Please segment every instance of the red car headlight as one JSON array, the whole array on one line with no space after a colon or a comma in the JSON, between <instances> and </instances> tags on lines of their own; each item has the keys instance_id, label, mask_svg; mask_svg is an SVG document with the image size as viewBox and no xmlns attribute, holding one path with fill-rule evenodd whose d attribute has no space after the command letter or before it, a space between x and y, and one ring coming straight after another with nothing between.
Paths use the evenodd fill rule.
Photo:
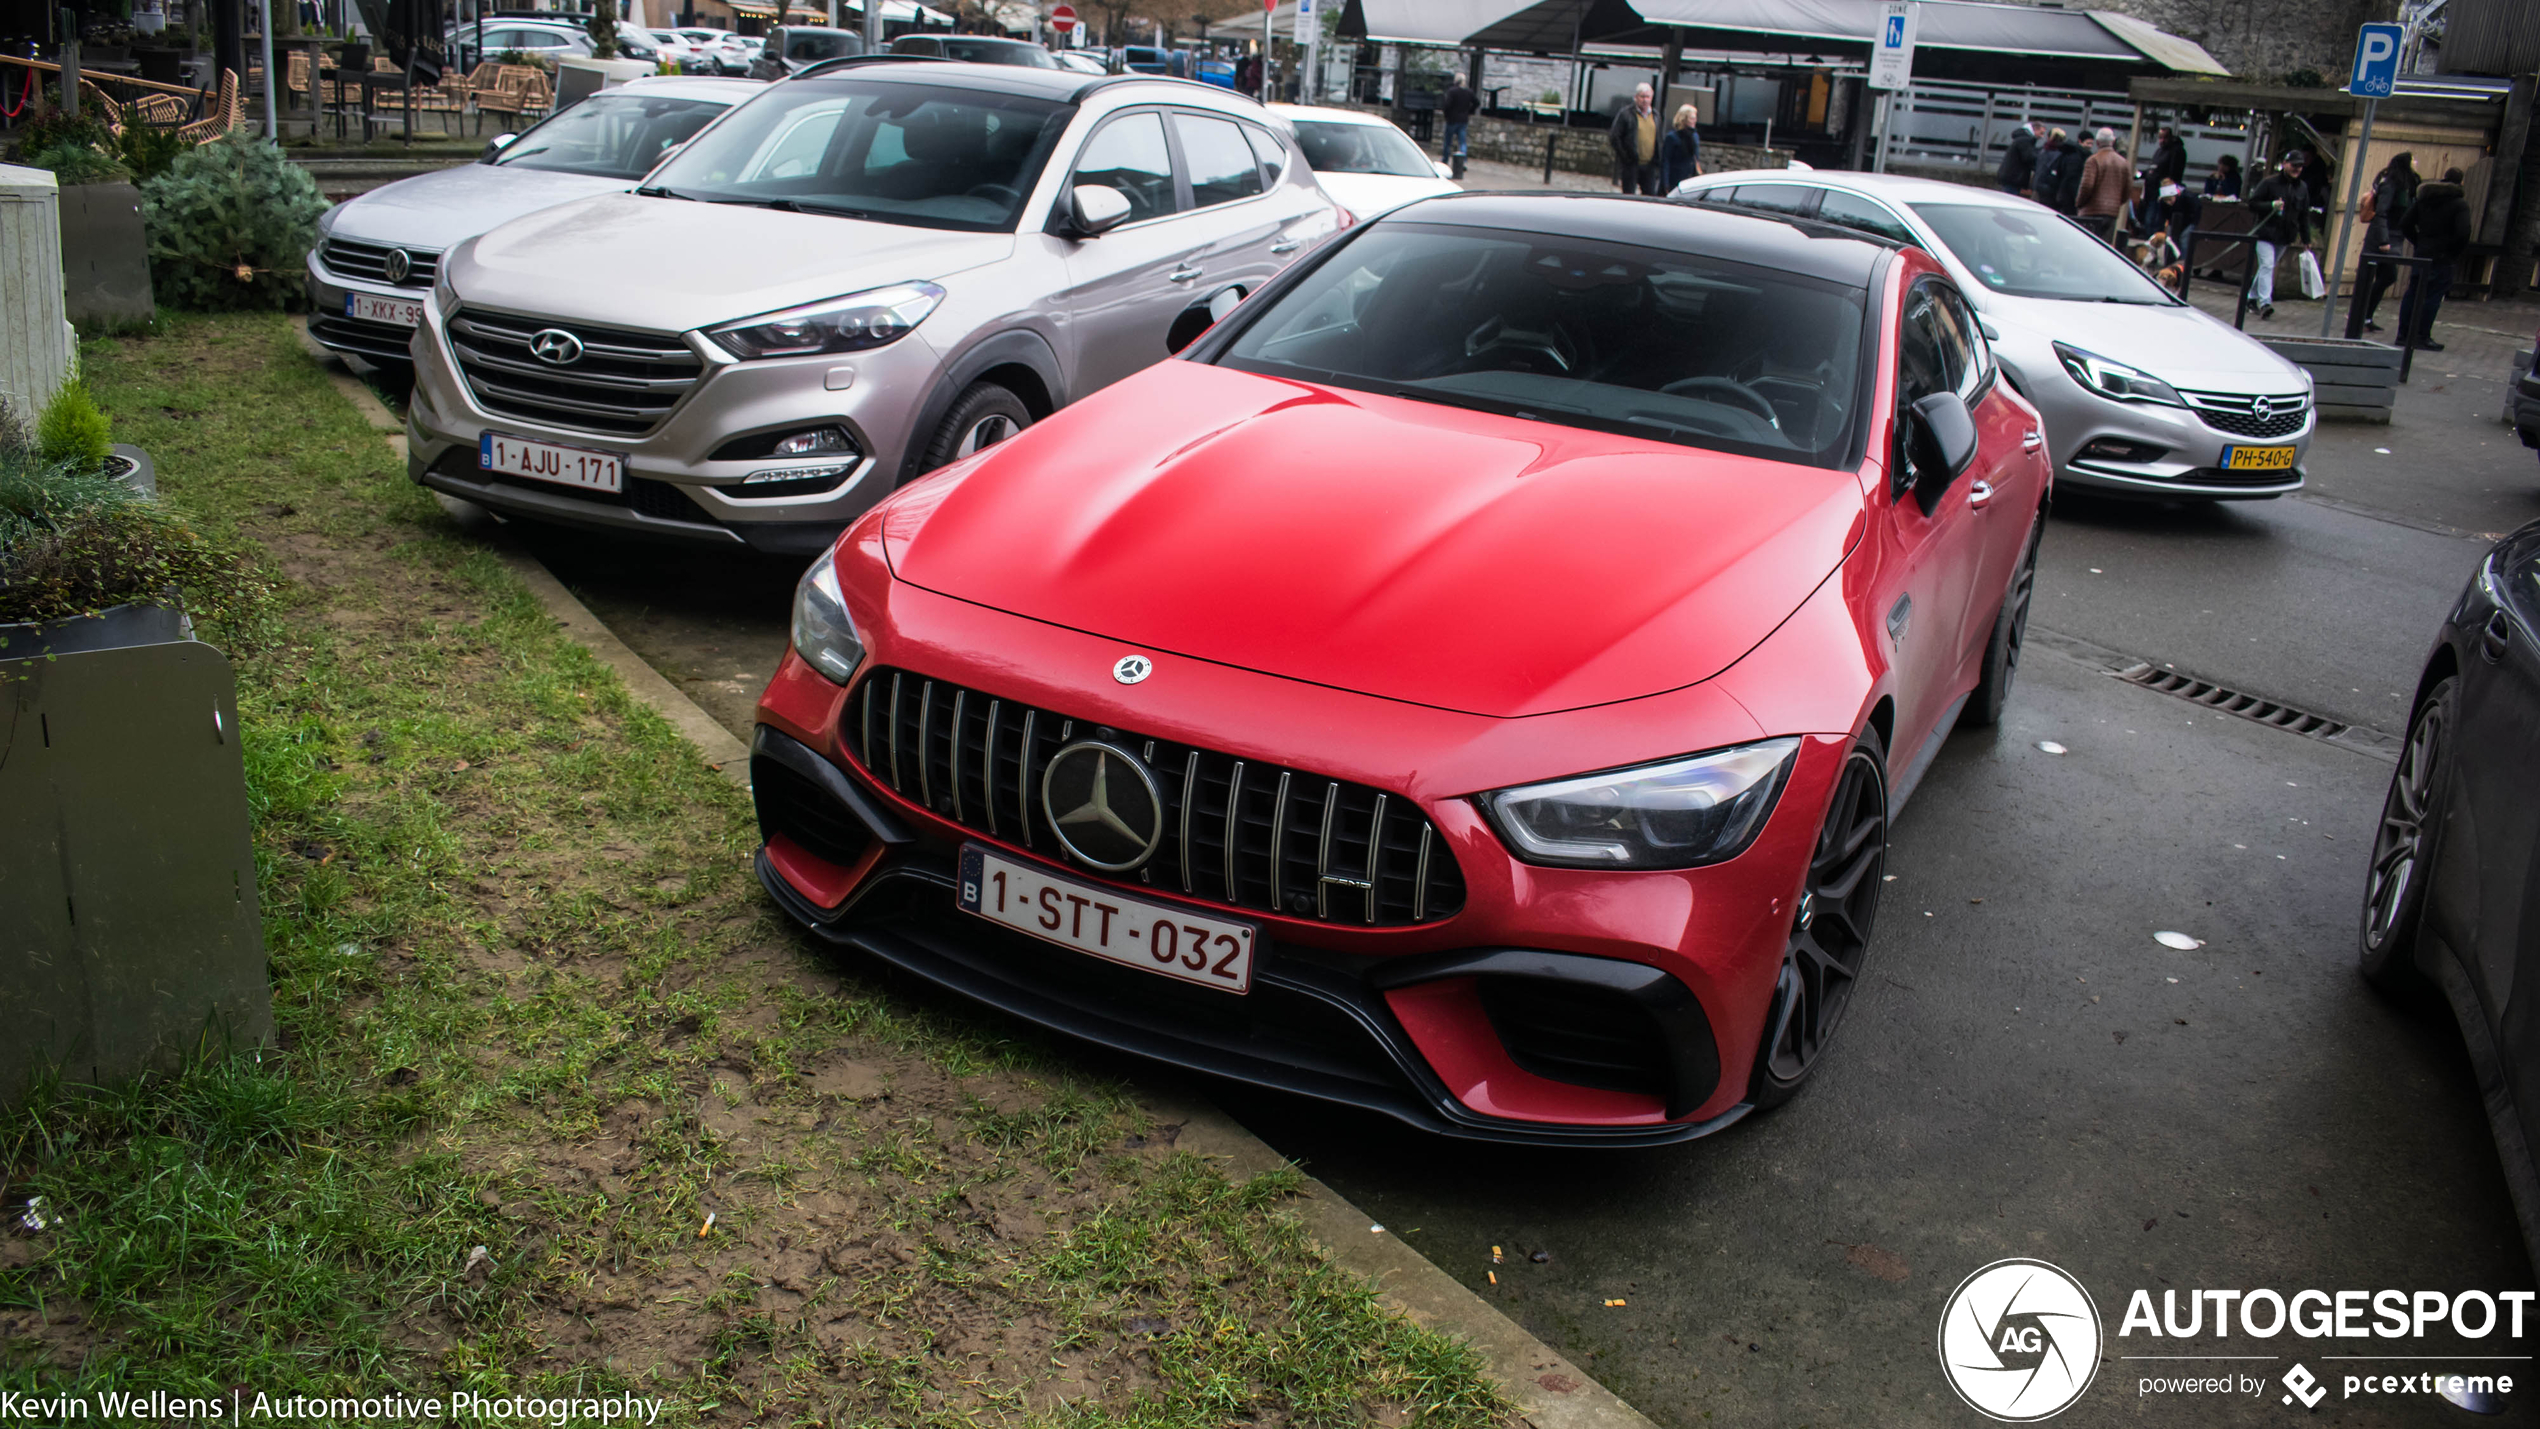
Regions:
<instances>
[{"instance_id":1,"label":"red car headlight","mask_svg":"<svg viewBox=\"0 0 2540 1429\"><path fill-rule=\"evenodd\" d=\"M836 572L833 551L823 553L801 578L796 593L791 632L795 651L825 677L843 686L864 656L864 647L848 613Z\"/></svg>"},{"instance_id":2,"label":"red car headlight","mask_svg":"<svg viewBox=\"0 0 2540 1429\"><path fill-rule=\"evenodd\" d=\"M1724 861L1743 851L1762 827L1786 780L1801 741L1783 738L1663 762L1485 793L1478 800L1497 832L1523 862L1556 866L1619 869L1683 868Z\"/></svg>"}]
</instances>

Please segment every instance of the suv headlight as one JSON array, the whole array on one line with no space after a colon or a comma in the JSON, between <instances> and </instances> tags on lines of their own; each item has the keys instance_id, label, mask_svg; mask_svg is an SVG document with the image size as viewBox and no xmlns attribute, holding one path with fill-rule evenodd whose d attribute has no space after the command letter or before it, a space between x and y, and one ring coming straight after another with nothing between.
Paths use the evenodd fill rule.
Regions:
<instances>
[{"instance_id":1,"label":"suv headlight","mask_svg":"<svg viewBox=\"0 0 2540 1429\"><path fill-rule=\"evenodd\" d=\"M797 587L792 620L792 643L797 653L825 677L842 685L848 681L866 653L845 606L835 568L833 551L822 554L805 573Z\"/></svg>"},{"instance_id":2,"label":"suv headlight","mask_svg":"<svg viewBox=\"0 0 2540 1429\"><path fill-rule=\"evenodd\" d=\"M1523 862L1548 865L1616 869L1683 868L1724 861L1742 852L1759 831L1783 787L1800 741L1782 738L1669 761L1483 794L1478 800L1495 827Z\"/></svg>"},{"instance_id":3,"label":"suv headlight","mask_svg":"<svg viewBox=\"0 0 2540 1429\"><path fill-rule=\"evenodd\" d=\"M753 359L862 351L886 345L911 332L944 298L945 290L931 282L911 282L878 288L710 329L707 336L742 359Z\"/></svg>"},{"instance_id":4,"label":"suv headlight","mask_svg":"<svg viewBox=\"0 0 2540 1429\"><path fill-rule=\"evenodd\" d=\"M2077 383L2098 394L2119 401L2143 401L2178 406L2187 405L2179 393L2170 385L2139 370L2057 342L2053 347L2064 367Z\"/></svg>"}]
</instances>

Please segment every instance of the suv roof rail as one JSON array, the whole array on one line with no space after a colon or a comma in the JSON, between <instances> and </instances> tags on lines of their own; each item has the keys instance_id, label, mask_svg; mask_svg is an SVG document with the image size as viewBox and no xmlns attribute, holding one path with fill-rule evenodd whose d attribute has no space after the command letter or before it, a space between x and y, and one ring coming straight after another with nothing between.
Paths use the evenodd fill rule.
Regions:
<instances>
[{"instance_id":1,"label":"suv roof rail","mask_svg":"<svg viewBox=\"0 0 2540 1429\"><path fill-rule=\"evenodd\" d=\"M1266 109L1263 101L1240 92L1186 77L1132 72L1093 78L1074 92L1070 102L1080 103L1089 96L1108 88L1137 83L1153 83L1193 86L1217 95L1252 103Z\"/></svg>"},{"instance_id":2,"label":"suv roof rail","mask_svg":"<svg viewBox=\"0 0 2540 1429\"><path fill-rule=\"evenodd\" d=\"M815 62L787 78L804 78L832 70L876 63L922 61L934 57L894 53L886 51L850 56L839 56Z\"/></svg>"}]
</instances>

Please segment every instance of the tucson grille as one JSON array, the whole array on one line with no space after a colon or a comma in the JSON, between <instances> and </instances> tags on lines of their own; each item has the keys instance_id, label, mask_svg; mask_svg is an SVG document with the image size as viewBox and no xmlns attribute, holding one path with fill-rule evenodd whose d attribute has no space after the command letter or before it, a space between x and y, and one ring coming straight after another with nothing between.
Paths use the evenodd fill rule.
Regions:
<instances>
[{"instance_id":1,"label":"tucson grille","mask_svg":"<svg viewBox=\"0 0 2540 1429\"><path fill-rule=\"evenodd\" d=\"M548 425L622 436L641 436L654 430L702 375L702 360L677 337L540 322L536 320L463 311L449 325L453 347L472 394L486 409ZM551 331L569 334L580 350L577 359L563 365L542 360L532 352L532 338Z\"/></svg>"},{"instance_id":2,"label":"tucson grille","mask_svg":"<svg viewBox=\"0 0 2540 1429\"><path fill-rule=\"evenodd\" d=\"M1141 755L1165 795L1164 840L1137 876L1152 887L1243 907L1344 924L1401 925L1445 918L1460 910L1466 891L1453 855L1415 804L1406 798L1308 773L1106 728L1104 737ZM953 821L1058 859L1066 856L1041 806L1041 780L1053 755L1070 740L1095 735L1097 725L906 672L882 668L867 675L851 698L845 719L849 752L877 781Z\"/></svg>"},{"instance_id":3,"label":"tucson grille","mask_svg":"<svg viewBox=\"0 0 2540 1429\"><path fill-rule=\"evenodd\" d=\"M329 238L322 249L322 260L327 268L340 275L385 284L391 281L388 276L388 255L397 250L391 246ZM440 256L437 252L405 249L409 270L400 286L430 288L435 280Z\"/></svg>"},{"instance_id":4,"label":"tucson grille","mask_svg":"<svg viewBox=\"0 0 2540 1429\"><path fill-rule=\"evenodd\" d=\"M2248 395L2182 390L2180 395L2210 428L2247 438L2278 438L2290 436L2302 430L2309 417L2310 399L2305 393L2270 395L2262 399ZM2262 417L2255 409L2261 399L2268 405L2268 413Z\"/></svg>"}]
</instances>

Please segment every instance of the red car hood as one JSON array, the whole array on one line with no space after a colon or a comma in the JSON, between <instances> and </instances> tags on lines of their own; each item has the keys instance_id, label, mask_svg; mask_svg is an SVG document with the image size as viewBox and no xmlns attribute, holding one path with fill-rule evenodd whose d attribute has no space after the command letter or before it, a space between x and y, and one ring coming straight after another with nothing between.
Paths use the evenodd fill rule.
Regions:
<instances>
[{"instance_id":1,"label":"red car hood","mask_svg":"<svg viewBox=\"0 0 2540 1429\"><path fill-rule=\"evenodd\" d=\"M1708 679L1735 661L1786 618L1841 561L1857 536L1863 505L1854 473L1789 465L1172 361L1104 390L955 471L885 524L897 577L935 592L1163 652L1455 711L1505 718L1636 698Z\"/></svg>"}]
</instances>

